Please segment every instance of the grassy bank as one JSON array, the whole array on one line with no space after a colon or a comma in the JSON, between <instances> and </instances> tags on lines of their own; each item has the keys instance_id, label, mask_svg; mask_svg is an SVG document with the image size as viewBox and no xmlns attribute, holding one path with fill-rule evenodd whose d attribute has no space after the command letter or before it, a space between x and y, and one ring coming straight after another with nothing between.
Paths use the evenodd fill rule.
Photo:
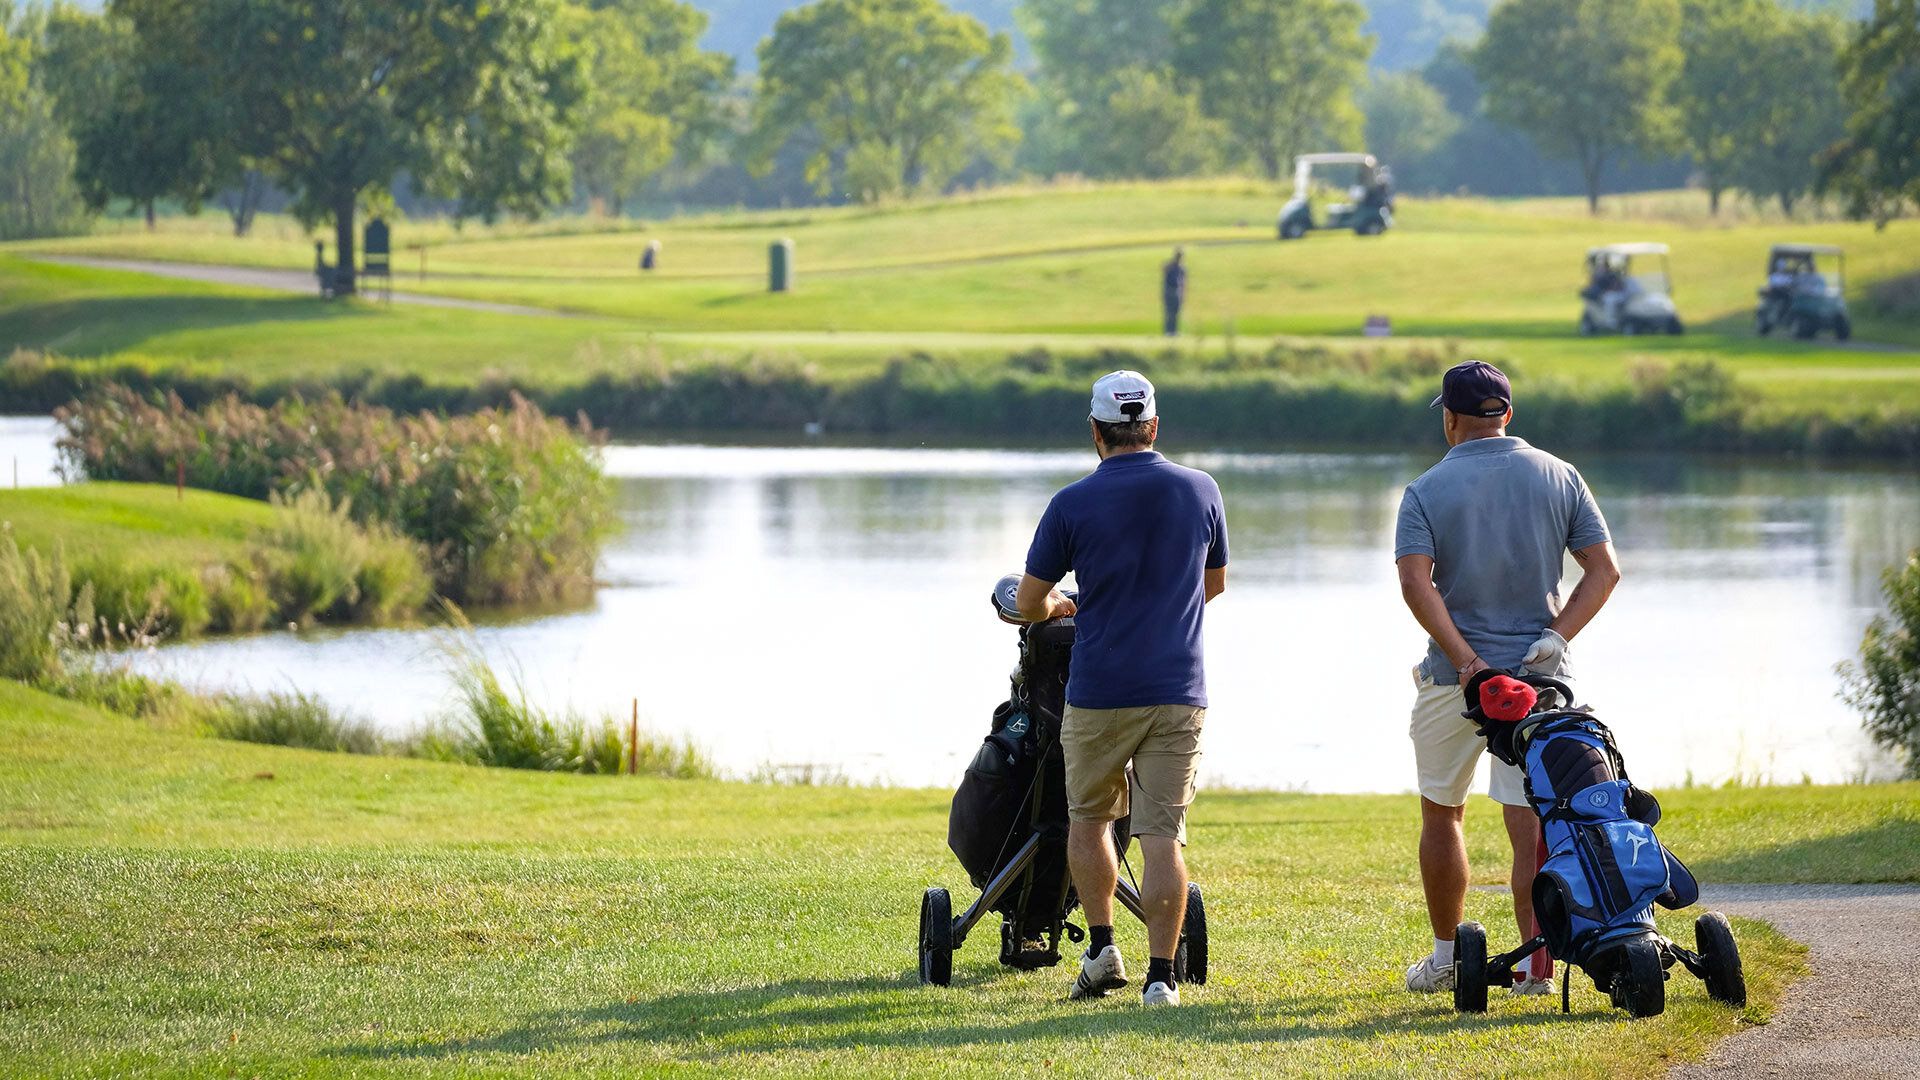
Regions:
<instances>
[{"instance_id":1,"label":"grassy bank","mask_svg":"<svg viewBox=\"0 0 1920 1080\"><path fill-rule=\"evenodd\" d=\"M0 491L0 520L22 548L64 558L75 596L82 594L95 641L103 628L109 640L153 636L190 637L203 631L248 631L276 622L389 622L419 612L431 591L421 551L387 532L362 528L327 504L310 499L281 504L153 484L91 482L62 487Z\"/></svg>"},{"instance_id":2,"label":"grassy bank","mask_svg":"<svg viewBox=\"0 0 1920 1080\"><path fill-rule=\"evenodd\" d=\"M1061 429L1088 374L1124 364L1152 369L1185 433L1204 440L1308 440L1374 445L1431 441L1431 426L1415 406L1430 396L1434 360L1481 355L1518 375L1522 420L1547 445L1811 452L1909 458L1920 452L1920 248L1910 221L1877 232L1864 225L1741 213L1711 221L1698 192L1621 199L1599 220L1563 200L1409 200L1396 232L1373 241L1333 234L1283 246L1269 238L1277 194L1265 185L1226 182L1019 189L876 208L698 216L645 225L587 219L455 232L436 225L404 226L433 247L427 281L400 279L403 289L551 307L573 317L507 315L316 298L35 261L46 253L153 258L299 269L312 255L296 229L272 222L254 239L230 239L199 223L0 248L0 348L29 350L0 366L0 410L47 411L104 380L176 390L197 402L231 391L261 401L331 389L400 409L464 410L503 402L516 389L558 415L585 414L621 433L730 430L786 434L817 420L832 430L983 438ZM1670 241L1685 337L1578 338L1573 329L1585 247L1622 238ZM1847 345L1756 337L1749 316L1767 245L1784 239L1845 243L1857 341ZM1158 262L1174 242L1193 244L1188 332L1170 341L1154 335ZM1584 415L1630 403L1683 368L1706 364L1726 379L1686 381L1693 396L1641 421ZM801 253L798 291L771 296L762 279L765 246L775 236L793 236ZM663 269L641 278L632 257L648 239L665 240ZM1381 344L1357 336L1364 318L1389 315L1396 337Z\"/></svg>"},{"instance_id":3,"label":"grassy bank","mask_svg":"<svg viewBox=\"0 0 1920 1080\"><path fill-rule=\"evenodd\" d=\"M1787 240L1845 244L1862 339L1920 341L1920 328L1865 303L1883 283L1920 272L1913 222L1876 232L1870 224L1704 214L1706 195L1696 192L1620 201L1615 217L1596 219L1568 200L1402 199L1392 234L1371 243L1337 232L1290 245L1274 241L1274 218L1285 193L1275 184L1223 181L1015 188L878 207L698 215L647 224L583 220L556 222L544 229L446 231L432 224L401 226L400 242L430 244L429 273L420 281L417 257L398 260L403 288L634 320L657 330L975 332L1147 334L1157 329L1157 268L1173 244L1190 246L1190 318L1210 334L1354 334L1368 314L1389 314L1402 334L1477 338L1558 336L1572 332L1585 248L1619 240L1661 239L1672 246L1677 300L1689 323L1747 330L1768 245ZM123 233L9 246L9 251L311 268L311 244L280 229L238 240L173 224L153 235ZM773 296L763 289L768 244L783 237L796 243L799 289ZM635 270L639 249L652 239L664 244L661 267L645 276Z\"/></svg>"},{"instance_id":4,"label":"grassy bank","mask_svg":"<svg viewBox=\"0 0 1920 1080\"><path fill-rule=\"evenodd\" d=\"M1186 1074L1364 1075L1435 1070L1486 1075L1640 1076L1701 1053L1714 1038L1767 1015L1802 964L1798 948L1758 925L1739 923L1754 1003L1743 1016L1710 1004L1696 985L1676 980L1666 1016L1630 1026L1586 991L1564 1019L1551 1001L1495 1001L1490 1017L1458 1019L1441 1000L1410 998L1398 989L1399 966L1425 944L1411 849L1418 816L1410 798L1208 793L1195 808L1192 860L1209 896L1215 978L1176 1013L1145 1015L1124 999L1090 1009L1065 1003L1061 971L1014 976L999 969L986 931L958 956L953 990L913 986L911 940L920 888L961 882L943 847L945 793L574 777L304 752L184 737L0 684L0 839L10 870L0 885L1 1070L22 1074L127 1072L340 1075L704 1074L1109 1075L1155 1061ZM1663 836L1709 880L1912 880L1918 789L1909 786L1670 792ZM1497 815L1470 814L1470 847L1485 881L1499 881ZM1503 897L1473 892L1471 913L1496 926ZM1139 955L1138 928L1122 928L1122 946Z\"/></svg>"}]
</instances>

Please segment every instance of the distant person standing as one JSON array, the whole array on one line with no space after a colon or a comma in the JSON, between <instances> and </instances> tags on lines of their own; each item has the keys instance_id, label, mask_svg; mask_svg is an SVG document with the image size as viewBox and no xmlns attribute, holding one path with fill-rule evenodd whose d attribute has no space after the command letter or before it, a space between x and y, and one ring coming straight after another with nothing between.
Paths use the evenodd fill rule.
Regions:
<instances>
[{"instance_id":1,"label":"distant person standing","mask_svg":"<svg viewBox=\"0 0 1920 1080\"><path fill-rule=\"evenodd\" d=\"M1454 931L1463 917L1470 870L1463 832L1464 807L1485 742L1462 715L1466 708L1462 684L1482 669L1490 668L1566 677L1568 642L1598 614L1620 578L1606 523L1583 478L1572 466L1505 433L1513 414L1510 382L1496 367L1474 360L1449 369L1434 405L1444 407L1443 430L1450 449L1442 460L1407 487L1399 510L1395 554L1403 599L1430 639L1428 654L1414 672L1417 689L1411 722L1422 814L1419 863L1434 940L1433 951L1407 969L1406 987L1415 992L1442 992L1454 987ZM1513 855L1511 878L1514 912L1523 940L1534 936L1530 884L1537 871L1539 822L1527 799L1520 769L1493 760L1488 794L1501 805ZM1583 576L1563 602L1560 582L1567 551L1583 569ZM1529 971L1513 989L1515 994L1546 994L1552 980Z\"/></svg>"},{"instance_id":2,"label":"distant person standing","mask_svg":"<svg viewBox=\"0 0 1920 1080\"><path fill-rule=\"evenodd\" d=\"M1184 265L1184 247L1175 247L1171 258L1162 268L1163 334L1169 338L1178 335L1180 314L1185 297L1187 281L1187 271Z\"/></svg>"}]
</instances>

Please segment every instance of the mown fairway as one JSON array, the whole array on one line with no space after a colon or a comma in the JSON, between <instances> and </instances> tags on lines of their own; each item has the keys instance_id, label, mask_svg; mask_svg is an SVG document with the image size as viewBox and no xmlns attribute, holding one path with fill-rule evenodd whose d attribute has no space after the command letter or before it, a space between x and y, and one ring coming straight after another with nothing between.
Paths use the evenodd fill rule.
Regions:
<instances>
[{"instance_id":1,"label":"mown fairway","mask_svg":"<svg viewBox=\"0 0 1920 1080\"><path fill-rule=\"evenodd\" d=\"M418 254L403 251L396 260L404 288L638 319L657 330L908 331L1128 334L1157 328L1157 268L1172 243L1191 244L1191 317L1205 334L1356 334L1367 314L1388 314L1401 334L1479 338L1561 338L1574 327L1581 255L1590 244L1651 238L1670 242L1681 314L1695 327L1745 331L1768 244L1789 239L1845 244L1856 290L1920 270L1910 222L1878 232L1865 223L1711 222L1682 195L1621 200L1620 216L1594 220L1564 200L1403 200L1397 231L1371 242L1332 232L1284 245L1273 240L1273 220L1283 195L1266 185L1216 183L1003 192L870 210L830 209L677 219L643 229L570 222L497 234L423 226L417 241L429 244L429 277L417 281ZM311 245L286 225L268 222L256 239L236 240L192 228L155 234L125 233L15 246L14 250L301 268L312 266ZM767 244L780 236L796 241L800 288L791 296L768 295L763 289ZM1920 329L1894 318L1878 323L1862 313L1859 335L1920 342ZM651 238L664 242L662 269L644 277L634 268L641 248Z\"/></svg>"},{"instance_id":2,"label":"mown fairway","mask_svg":"<svg viewBox=\"0 0 1920 1080\"><path fill-rule=\"evenodd\" d=\"M1577 988L1570 1019L1547 1000L1495 1000L1490 1016L1468 1019L1398 989L1399 967L1427 943L1411 848L1417 824L1411 797L1319 797L1217 792L1204 794L1195 814L1193 866L1209 897L1215 977L1175 1013L1144 1014L1128 994L1091 1008L1065 1003L1063 970L1017 976L997 967L990 924L959 955L952 989L918 987L911 948L920 889L965 883L943 847L946 793L568 777L283 750L197 738L87 710L0 681L0 841L9 870L0 888L0 1070L10 1074L462 1075L511 1073L860 1075L1112 1075L1148 1069L1195 1075L1639 1075L1703 1051L1713 1037L1765 1016L1801 963L1798 948L1754 923L1739 923L1754 1003L1743 1017L1709 1002L1696 982L1677 977L1663 1018L1631 1025L1589 989ZM1671 792L1662 835L1711 880L1915 880L1920 790L1911 785ZM1469 839L1484 882L1500 881L1496 815L1476 804ZM1498 928L1505 897L1473 892L1471 914ZM1140 955L1139 928L1122 927L1123 948ZM1688 941L1687 919L1666 923Z\"/></svg>"},{"instance_id":3,"label":"mown fairway","mask_svg":"<svg viewBox=\"0 0 1920 1080\"><path fill-rule=\"evenodd\" d=\"M1512 365L1522 377L1557 376L1598 386L1619 384L1639 359L1711 359L1783 406L1838 417L1920 408L1920 321L1910 297L1920 264L1913 224L1790 223L1750 212L1711 223L1697 194L1659 194L1617 200L1609 217L1593 220L1570 201L1405 200L1397 231L1371 241L1335 232L1284 245L1270 237L1279 194L1261 185L1211 183L1016 190L870 210L836 209L682 218L643 228L575 220L457 232L437 223L401 226L399 243L428 242L430 276L416 281L417 252L399 253L399 288L572 311L571 319L328 302L280 293L32 261L40 252L297 268L311 265L311 245L288 221L266 220L249 240L220 236L216 219L167 222L159 233L132 231L0 247L0 346L49 350L84 366L135 358L144 364L259 380L322 379L361 371L459 385L502 376L545 387L577 382L594 373L771 359L807 363L825 380L871 376L892 357L924 351L963 365L997 367L1022 350L1197 354L1262 348L1276 334L1351 347L1367 314L1392 317L1398 349L1441 340ZM1591 243L1659 238L1672 244L1677 298L1691 331L1684 337L1579 339L1574 333L1581 255ZM1855 345L1756 338L1748 317L1768 244L1787 238L1845 243L1856 326ZM1193 273L1186 334L1172 344L1156 335L1158 266L1174 242L1188 243ZM765 245L781 235L798 244L798 290L786 296L764 292ZM633 264L648 238L665 240L663 269L643 278Z\"/></svg>"}]
</instances>

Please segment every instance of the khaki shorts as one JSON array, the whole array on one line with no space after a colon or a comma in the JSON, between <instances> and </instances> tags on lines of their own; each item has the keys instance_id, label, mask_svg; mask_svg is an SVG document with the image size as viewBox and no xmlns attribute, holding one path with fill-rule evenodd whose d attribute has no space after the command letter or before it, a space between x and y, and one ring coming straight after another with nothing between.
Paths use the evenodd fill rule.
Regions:
<instances>
[{"instance_id":1,"label":"khaki shorts","mask_svg":"<svg viewBox=\"0 0 1920 1080\"><path fill-rule=\"evenodd\" d=\"M1081 822L1111 822L1131 813L1130 834L1172 837L1184 845L1186 813L1195 795L1200 736L1206 709L1187 705L1165 705L1103 710L1080 709L1068 704L1063 720L1062 738L1070 819ZM1134 797L1130 802L1126 766L1132 761Z\"/></svg>"},{"instance_id":2,"label":"khaki shorts","mask_svg":"<svg viewBox=\"0 0 1920 1080\"><path fill-rule=\"evenodd\" d=\"M1462 715L1466 708L1463 687L1459 684L1436 684L1416 667L1413 675L1417 690L1409 729L1414 746L1420 795L1443 806L1461 806L1466 803L1480 756L1486 751L1486 740L1477 734L1473 723ZM1523 774L1519 768L1490 757L1489 796L1503 805L1527 806Z\"/></svg>"}]
</instances>

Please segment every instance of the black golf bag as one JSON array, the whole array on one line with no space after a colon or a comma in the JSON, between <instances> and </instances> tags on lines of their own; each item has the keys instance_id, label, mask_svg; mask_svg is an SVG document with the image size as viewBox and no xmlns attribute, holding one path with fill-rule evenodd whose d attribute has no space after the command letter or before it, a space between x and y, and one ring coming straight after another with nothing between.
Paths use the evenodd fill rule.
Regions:
<instances>
[{"instance_id":1,"label":"black golf bag","mask_svg":"<svg viewBox=\"0 0 1920 1080\"><path fill-rule=\"evenodd\" d=\"M1008 699L994 710L991 728L956 791L949 816L948 845L982 896L956 918L948 889L931 887L923 893L919 940L920 980L944 986L950 982L953 952L988 911L1002 915L1000 961L1023 971L1059 964L1061 936L1078 944L1085 931L1066 921L1078 904L1066 857L1068 826L1064 760L1059 739L1075 631L1072 617L1039 624L1022 624L1012 601L1019 577L1011 574L996 586L993 603L1003 621L1019 625L1019 655ZM1205 909L1198 885L1189 885L1184 929L1174 963L1182 981L1205 984L1207 967ZM1143 918L1138 889L1124 878L1115 893L1122 906ZM1114 826L1116 849L1124 860L1131 840L1125 817Z\"/></svg>"}]
</instances>

